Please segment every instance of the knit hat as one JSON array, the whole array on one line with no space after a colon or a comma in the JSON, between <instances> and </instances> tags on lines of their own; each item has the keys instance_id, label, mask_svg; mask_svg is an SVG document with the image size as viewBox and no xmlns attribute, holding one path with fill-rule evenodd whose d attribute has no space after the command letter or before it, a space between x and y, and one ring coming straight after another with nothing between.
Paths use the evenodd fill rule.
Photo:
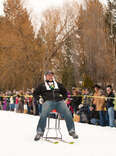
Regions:
<instances>
[{"instance_id":1,"label":"knit hat","mask_svg":"<svg viewBox=\"0 0 116 156\"><path fill-rule=\"evenodd\" d=\"M49 74L53 74L53 75L55 74L51 71L47 71L46 73L45 71L45 76Z\"/></svg>"}]
</instances>

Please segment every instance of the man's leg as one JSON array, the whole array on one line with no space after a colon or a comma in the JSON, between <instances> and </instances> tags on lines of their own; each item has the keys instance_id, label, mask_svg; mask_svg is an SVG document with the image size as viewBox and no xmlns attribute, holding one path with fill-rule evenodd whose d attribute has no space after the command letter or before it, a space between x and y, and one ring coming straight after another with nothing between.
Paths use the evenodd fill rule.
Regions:
<instances>
[{"instance_id":1,"label":"man's leg","mask_svg":"<svg viewBox=\"0 0 116 156\"><path fill-rule=\"evenodd\" d=\"M100 124L101 126L105 126L104 115L104 111L99 111Z\"/></svg>"},{"instance_id":2,"label":"man's leg","mask_svg":"<svg viewBox=\"0 0 116 156\"><path fill-rule=\"evenodd\" d=\"M109 110L105 111L105 126L109 126L109 118L108 111Z\"/></svg>"},{"instance_id":3,"label":"man's leg","mask_svg":"<svg viewBox=\"0 0 116 156\"><path fill-rule=\"evenodd\" d=\"M42 106L42 111L40 117L40 119L37 126L37 135L36 135L34 140L36 141L40 139L40 137L42 137L44 133L46 125L46 120L49 113L50 112L54 109L55 106L53 101L46 101Z\"/></svg>"},{"instance_id":4,"label":"man's leg","mask_svg":"<svg viewBox=\"0 0 116 156\"><path fill-rule=\"evenodd\" d=\"M114 123L114 109L115 108L111 107L109 108L108 109L109 122L109 126L111 127L114 127L115 126Z\"/></svg>"},{"instance_id":5,"label":"man's leg","mask_svg":"<svg viewBox=\"0 0 116 156\"><path fill-rule=\"evenodd\" d=\"M56 102L56 110L60 113L64 115L64 120L65 118L67 128L70 135L74 137L72 138L78 138L78 137L75 132L75 128L73 120L71 113L68 108L64 102L65 101L58 101L60 102Z\"/></svg>"}]
</instances>

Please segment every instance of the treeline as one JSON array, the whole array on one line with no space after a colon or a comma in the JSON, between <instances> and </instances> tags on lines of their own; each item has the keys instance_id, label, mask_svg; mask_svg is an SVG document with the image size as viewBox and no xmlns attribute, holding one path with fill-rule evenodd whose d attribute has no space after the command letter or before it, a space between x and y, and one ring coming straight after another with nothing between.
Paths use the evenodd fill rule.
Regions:
<instances>
[{"instance_id":1,"label":"treeline","mask_svg":"<svg viewBox=\"0 0 116 156\"><path fill-rule=\"evenodd\" d=\"M69 4L65 4L63 8L51 8L45 11L42 19L40 28L36 36L31 22L30 15L19 0L6 0L4 4L4 16L0 16L0 83L0 88L7 89L15 89L30 88L34 87L43 80L43 73L49 69L53 70L56 74L58 79L64 83L65 87L70 89L72 86L79 85L90 88L95 83L100 83L105 86L108 83L112 83L116 86L115 78L116 72L116 64L115 49L114 51L115 44L109 37L110 27L107 21L109 9L107 8L103 8L102 4L97 0L85 0L85 4L84 8L78 4L76 0Z\"/></svg>"}]
</instances>

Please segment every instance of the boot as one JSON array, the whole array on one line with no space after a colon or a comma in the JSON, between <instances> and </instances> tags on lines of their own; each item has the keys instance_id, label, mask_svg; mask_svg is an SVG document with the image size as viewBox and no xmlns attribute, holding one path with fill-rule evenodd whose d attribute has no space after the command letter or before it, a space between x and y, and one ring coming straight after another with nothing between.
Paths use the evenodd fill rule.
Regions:
<instances>
[{"instance_id":1,"label":"boot","mask_svg":"<svg viewBox=\"0 0 116 156\"><path fill-rule=\"evenodd\" d=\"M71 131L73 132L69 132L69 135L73 137L73 139L78 139L79 138L78 135L74 132L76 131Z\"/></svg>"},{"instance_id":2,"label":"boot","mask_svg":"<svg viewBox=\"0 0 116 156\"><path fill-rule=\"evenodd\" d=\"M37 133L34 139L36 141L40 140L43 136L43 134L39 133Z\"/></svg>"}]
</instances>

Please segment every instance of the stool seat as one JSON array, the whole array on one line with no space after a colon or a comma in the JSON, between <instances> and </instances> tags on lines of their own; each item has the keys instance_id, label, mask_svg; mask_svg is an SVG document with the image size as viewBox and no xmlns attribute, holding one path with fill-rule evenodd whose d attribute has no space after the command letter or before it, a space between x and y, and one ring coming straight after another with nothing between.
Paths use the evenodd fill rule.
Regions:
<instances>
[{"instance_id":1,"label":"stool seat","mask_svg":"<svg viewBox=\"0 0 116 156\"><path fill-rule=\"evenodd\" d=\"M48 116L48 118L54 118L54 119L58 118L58 112L50 112Z\"/></svg>"}]
</instances>

